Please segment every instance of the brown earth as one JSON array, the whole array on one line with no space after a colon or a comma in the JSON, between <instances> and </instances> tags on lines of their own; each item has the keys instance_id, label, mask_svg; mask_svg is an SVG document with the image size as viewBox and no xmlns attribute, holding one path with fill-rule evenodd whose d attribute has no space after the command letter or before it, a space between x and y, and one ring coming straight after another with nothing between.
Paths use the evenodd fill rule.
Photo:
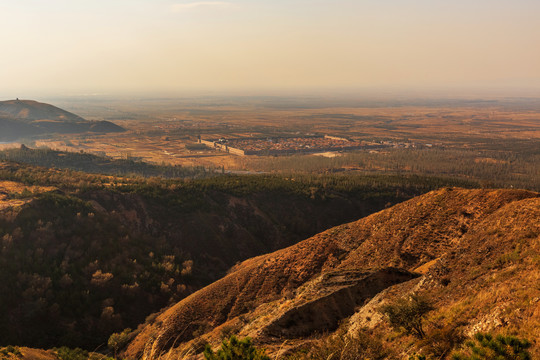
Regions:
<instances>
[{"instance_id":1,"label":"brown earth","mask_svg":"<svg viewBox=\"0 0 540 360\"><path fill-rule=\"evenodd\" d=\"M293 342L304 341L318 333L335 329L338 323L345 320L351 329L368 327L388 332L387 326L374 310L382 302L416 292L427 294L437 309L430 314L430 324L460 322L468 335L478 331L513 331L533 341L532 355L539 355L540 321L540 265L540 198L538 193L519 190L468 190L447 188L423 195L357 221L333 228L286 249L247 260L233 268L227 276L190 296L163 312L154 321L143 325L123 355L128 358L153 359L172 349L179 352L203 341L218 344L222 333L233 331L242 336L250 335L259 344L272 349L272 344L282 347L286 338ZM394 347L406 353L415 346L413 341L393 336Z\"/></svg>"}]
</instances>

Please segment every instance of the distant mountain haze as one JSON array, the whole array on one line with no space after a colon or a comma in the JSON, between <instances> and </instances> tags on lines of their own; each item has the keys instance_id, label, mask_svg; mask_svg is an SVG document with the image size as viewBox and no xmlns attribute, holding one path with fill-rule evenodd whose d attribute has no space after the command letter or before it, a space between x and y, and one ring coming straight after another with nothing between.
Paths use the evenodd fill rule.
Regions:
<instances>
[{"instance_id":1,"label":"distant mountain haze","mask_svg":"<svg viewBox=\"0 0 540 360\"><path fill-rule=\"evenodd\" d=\"M79 116L49 104L42 103L31 100L18 100L0 101L0 141L13 141L21 138L56 133L113 132L122 132L126 129L107 121L88 121Z\"/></svg>"}]
</instances>

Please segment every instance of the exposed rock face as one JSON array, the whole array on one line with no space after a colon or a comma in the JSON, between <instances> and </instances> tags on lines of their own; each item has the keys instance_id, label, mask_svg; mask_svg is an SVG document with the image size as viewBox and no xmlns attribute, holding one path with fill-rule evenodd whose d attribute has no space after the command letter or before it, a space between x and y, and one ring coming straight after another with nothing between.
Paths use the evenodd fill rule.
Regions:
<instances>
[{"instance_id":1,"label":"exposed rock face","mask_svg":"<svg viewBox=\"0 0 540 360\"><path fill-rule=\"evenodd\" d=\"M382 302L418 291L428 293L438 301L437 306L444 310L466 301L473 303L480 300L471 290L489 293L500 282L485 277L496 276L499 267L505 272L506 254L519 244L524 257L522 270L529 272L509 277L515 282L528 278L540 278L540 271L530 264L540 252L540 199L537 193L518 190L480 190L442 189L413 199L354 222L333 228L288 248L248 260L234 267L227 276L190 296L160 314L154 322L143 327L123 355L130 358L154 358L173 347L181 348L187 342L201 337L211 342L219 342L219 331L232 326L237 334L251 336L261 343L270 343L277 337L297 338L335 329L338 323L352 315L350 327L379 326L381 318L371 316ZM481 311L461 317L471 323L485 315L496 302L483 301ZM534 314L534 309L527 309L521 313Z\"/></svg>"},{"instance_id":2,"label":"exposed rock face","mask_svg":"<svg viewBox=\"0 0 540 360\"><path fill-rule=\"evenodd\" d=\"M293 338L312 335L316 333L323 333L334 330L338 327L340 321L354 314L358 306L362 305L378 293L392 285L413 279L419 276L410 272L394 268L388 268L368 273L349 271L340 271L324 274L316 281L317 285L310 289L311 298L291 307L262 330L264 334L284 338ZM306 293L301 295L306 298Z\"/></svg>"}]
</instances>

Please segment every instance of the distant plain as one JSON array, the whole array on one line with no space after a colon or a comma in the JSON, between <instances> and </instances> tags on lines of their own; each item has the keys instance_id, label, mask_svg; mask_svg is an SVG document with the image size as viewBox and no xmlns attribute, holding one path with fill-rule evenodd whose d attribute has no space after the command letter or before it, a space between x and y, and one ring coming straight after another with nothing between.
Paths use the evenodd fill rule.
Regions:
<instances>
[{"instance_id":1,"label":"distant plain","mask_svg":"<svg viewBox=\"0 0 540 360\"><path fill-rule=\"evenodd\" d=\"M501 179L505 185L538 189L539 168L534 164L540 162L540 99L533 98L459 99L375 99L304 97L197 97L199 98L162 99L64 98L47 101L90 120L108 120L129 130L125 133L111 134L54 135L46 138L23 140L26 145L72 152L81 152L121 159L130 159L164 165L196 166L225 171L300 172L318 173L332 171L400 172L438 174L466 177L492 179L491 170L504 173ZM311 154L299 154L291 156L240 156L209 149L192 148L199 136L204 139L259 137L301 136L314 134L338 136L353 140L385 142L391 145L385 150L368 152L364 150L315 156ZM0 144L0 148L18 147L20 143ZM500 168L489 170L483 175L469 172L485 172L485 167ZM422 167L422 159L426 160L426 166ZM446 167L442 171L442 161ZM475 169L463 171L467 167Z\"/></svg>"}]
</instances>

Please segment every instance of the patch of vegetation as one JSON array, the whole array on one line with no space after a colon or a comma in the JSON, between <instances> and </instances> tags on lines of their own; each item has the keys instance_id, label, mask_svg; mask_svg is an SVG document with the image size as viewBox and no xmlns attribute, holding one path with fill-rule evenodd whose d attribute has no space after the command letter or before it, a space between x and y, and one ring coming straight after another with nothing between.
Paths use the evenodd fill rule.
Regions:
<instances>
[{"instance_id":1,"label":"patch of vegetation","mask_svg":"<svg viewBox=\"0 0 540 360\"><path fill-rule=\"evenodd\" d=\"M423 320L428 312L434 309L430 302L424 297L415 294L408 297L399 299L391 303L381 306L379 310L383 315L385 315L390 324L395 330L399 330L403 329L406 333L422 338L426 336L423 326Z\"/></svg>"},{"instance_id":2,"label":"patch of vegetation","mask_svg":"<svg viewBox=\"0 0 540 360\"><path fill-rule=\"evenodd\" d=\"M129 342L133 337L132 329L128 328L118 333L114 333L109 337L108 341L108 345L109 349L113 351L114 355L116 359L118 351L122 350Z\"/></svg>"},{"instance_id":3,"label":"patch of vegetation","mask_svg":"<svg viewBox=\"0 0 540 360\"><path fill-rule=\"evenodd\" d=\"M206 360L270 360L270 357L267 356L265 350L256 348L252 343L250 338L239 339L233 335L228 339L224 339L221 345L221 348L215 352L207 345L203 353Z\"/></svg>"},{"instance_id":4,"label":"patch of vegetation","mask_svg":"<svg viewBox=\"0 0 540 360\"><path fill-rule=\"evenodd\" d=\"M309 351L305 352L298 352L288 357L289 360L316 360L320 359L333 360L349 360L366 359L375 360L392 359L397 358L393 351L388 347L377 337L364 331L360 331L354 335L347 334L346 331L340 329L337 333L326 338L318 341L313 345Z\"/></svg>"},{"instance_id":5,"label":"patch of vegetation","mask_svg":"<svg viewBox=\"0 0 540 360\"><path fill-rule=\"evenodd\" d=\"M78 348L70 349L72 348L65 347L61 347L59 348L54 348L53 350L56 354L61 360L88 360L89 358L89 352L85 350Z\"/></svg>"},{"instance_id":6,"label":"patch of vegetation","mask_svg":"<svg viewBox=\"0 0 540 360\"><path fill-rule=\"evenodd\" d=\"M70 348L63 346L65 347L55 348L52 349L60 360L114 360L114 359L105 355L99 353L91 352L78 348Z\"/></svg>"},{"instance_id":7,"label":"patch of vegetation","mask_svg":"<svg viewBox=\"0 0 540 360\"><path fill-rule=\"evenodd\" d=\"M0 337L12 343L44 348L61 345L94 348L105 342L109 335L128 326L134 326L143 321L145 316L181 298L210 280L201 276L193 278L191 274L193 263L185 252L161 238L157 238L126 227L116 214L97 212L87 201L75 196L55 193L41 194L13 215L9 211L0 215L0 295Z\"/></svg>"},{"instance_id":8,"label":"patch of vegetation","mask_svg":"<svg viewBox=\"0 0 540 360\"><path fill-rule=\"evenodd\" d=\"M246 157L241 159L244 168L261 171L290 173L288 172L318 173L360 171L364 173L379 174L391 174L450 177L479 182L486 187L512 187L540 191L539 171L540 157L537 147L532 140L523 144L517 140L512 140L511 144L506 142L504 150L498 141L491 144L483 144L485 149L471 148L401 149L386 149L378 153L372 153L365 151L348 152L332 158L306 155L299 155L275 157ZM466 140L469 144L471 139Z\"/></svg>"},{"instance_id":9,"label":"patch of vegetation","mask_svg":"<svg viewBox=\"0 0 540 360\"><path fill-rule=\"evenodd\" d=\"M215 172L201 167L189 167L165 165L156 165L130 159L113 159L109 157L99 156L87 153L81 153L60 151L48 149L31 149L25 146L18 149L9 149L0 151L0 160L17 162L26 164L51 168L68 169L90 173L103 174L118 176L132 176L175 178L203 178L209 176L215 176Z\"/></svg>"},{"instance_id":10,"label":"patch of vegetation","mask_svg":"<svg viewBox=\"0 0 540 360\"><path fill-rule=\"evenodd\" d=\"M462 344L465 339L462 331L464 323L460 322L451 322L449 323L444 321L440 323L434 323L432 328L427 333L424 338L420 341L419 345L422 347L423 353L427 354L430 359L444 359L456 348Z\"/></svg>"},{"instance_id":11,"label":"patch of vegetation","mask_svg":"<svg viewBox=\"0 0 540 360\"><path fill-rule=\"evenodd\" d=\"M521 256L519 247L511 252L503 254L496 260L495 265L496 268L502 268L507 265L510 264L519 262Z\"/></svg>"},{"instance_id":12,"label":"patch of vegetation","mask_svg":"<svg viewBox=\"0 0 540 360\"><path fill-rule=\"evenodd\" d=\"M19 357L23 356L22 355L22 354L19 347L10 345L6 347L1 349L0 350L0 354L8 358L12 356Z\"/></svg>"},{"instance_id":13,"label":"patch of vegetation","mask_svg":"<svg viewBox=\"0 0 540 360\"><path fill-rule=\"evenodd\" d=\"M477 333L472 340L466 342L466 349L460 352L454 353L451 360L531 360L532 358L527 349L531 347L530 341L513 336L509 336L500 335L494 336L488 333Z\"/></svg>"}]
</instances>

